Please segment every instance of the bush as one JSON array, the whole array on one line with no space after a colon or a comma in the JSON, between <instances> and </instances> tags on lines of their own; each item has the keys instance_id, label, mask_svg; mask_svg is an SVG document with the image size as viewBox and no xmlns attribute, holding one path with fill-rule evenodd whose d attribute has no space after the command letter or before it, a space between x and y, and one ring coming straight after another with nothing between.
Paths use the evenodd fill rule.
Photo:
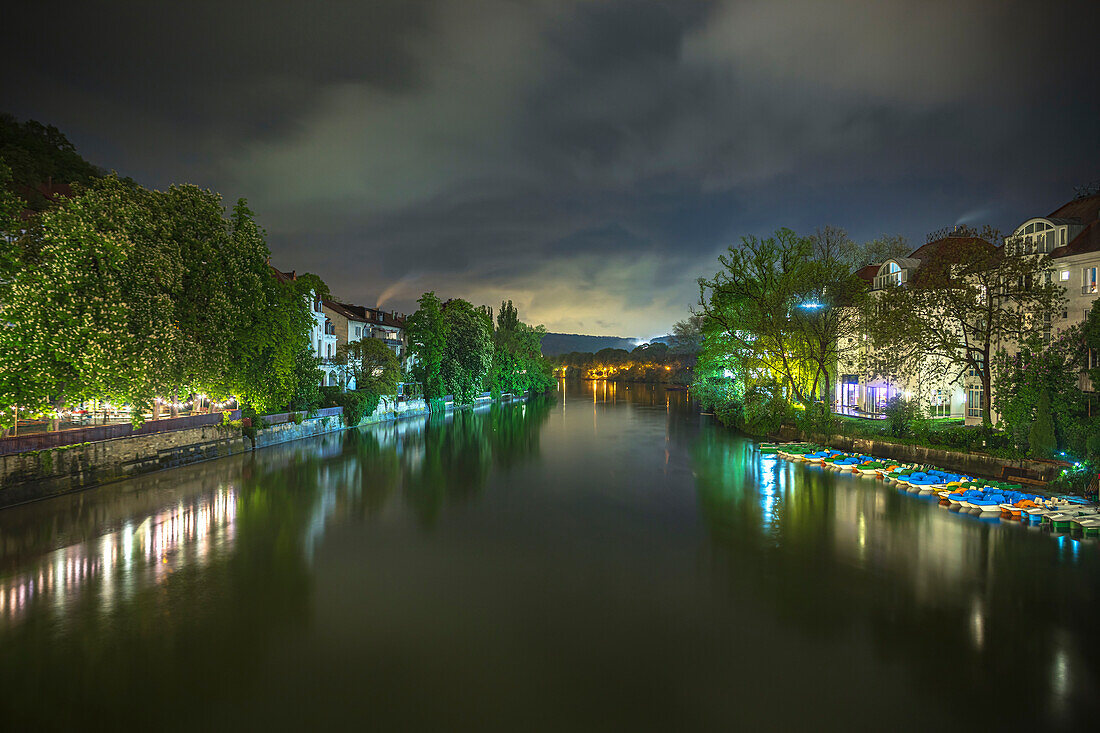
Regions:
<instances>
[{"instance_id":1,"label":"bush","mask_svg":"<svg viewBox=\"0 0 1100 733\"><path fill-rule=\"evenodd\" d=\"M777 387L769 385L750 388L746 393L743 404L744 422L744 430L750 434L763 435L776 433L784 422L788 421L790 416L790 406Z\"/></svg>"},{"instance_id":2,"label":"bush","mask_svg":"<svg viewBox=\"0 0 1100 733\"><path fill-rule=\"evenodd\" d=\"M905 437L911 437L913 433L914 423L923 417L919 403L915 400L907 400L901 397L895 397L888 400L884 409L885 419L885 431L887 435L900 438Z\"/></svg>"},{"instance_id":3,"label":"bush","mask_svg":"<svg viewBox=\"0 0 1100 733\"><path fill-rule=\"evenodd\" d=\"M340 391L336 388L335 392L326 396L325 407L342 407L345 424L350 427L358 425L363 418L372 414L379 404L380 396L376 393L366 390L356 390Z\"/></svg>"},{"instance_id":4,"label":"bush","mask_svg":"<svg viewBox=\"0 0 1100 733\"><path fill-rule=\"evenodd\" d=\"M723 425L729 427L740 427L744 425L744 406L742 402L736 399L728 399L715 404L712 409L717 420Z\"/></svg>"},{"instance_id":5,"label":"bush","mask_svg":"<svg viewBox=\"0 0 1100 733\"><path fill-rule=\"evenodd\" d=\"M1100 470L1100 461L1094 460L1089 460L1063 470L1047 485L1050 490L1057 492L1086 496L1090 494L1090 489Z\"/></svg>"},{"instance_id":6,"label":"bush","mask_svg":"<svg viewBox=\"0 0 1100 733\"><path fill-rule=\"evenodd\" d=\"M797 421L800 428L806 433L830 436L843 432L842 420L835 418L825 403L812 403L802 412Z\"/></svg>"},{"instance_id":7,"label":"bush","mask_svg":"<svg viewBox=\"0 0 1100 733\"><path fill-rule=\"evenodd\" d=\"M1038 458L1050 458L1054 453L1057 447L1049 392L1044 389L1040 395L1036 410L1035 417L1030 429L1028 439L1030 450L1030 456Z\"/></svg>"}]
</instances>

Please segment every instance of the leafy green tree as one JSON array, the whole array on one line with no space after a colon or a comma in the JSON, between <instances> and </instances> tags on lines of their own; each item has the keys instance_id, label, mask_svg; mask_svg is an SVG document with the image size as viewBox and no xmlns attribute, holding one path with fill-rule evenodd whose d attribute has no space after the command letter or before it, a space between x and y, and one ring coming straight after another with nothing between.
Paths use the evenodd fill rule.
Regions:
<instances>
[{"instance_id":1,"label":"leafy green tree","mask_svg":"<svg viewBox=\"0 0 1100 733\"><path fill-rule=\"evenodd\" d=\"M446 337L440 369L442 386L453 396L456 405L471 405L482 390L484 381L492 365L492 355L493 351L491 330L485 313L477 309L465 300L456 299L447 302L443 308L443 318L446 325Z\"/></svg>"},{"instance_id":2,"label":"leafy green tree","mask_svg":"<svg viewBox=\"0 0 1100 733\"><path fill-rule=\"evenodd\" d=\"M5 380L2 402L42 411L47 404L57 411L67 403L96 399L132 404L133 420L138 424L166 376L165 357L175 339L173 297L178 281L178 258L162 234L155 195L111 176L41 214L25 236L34 240L34 264L22 266L9 285L4 313L8 324L3 330L4 371L17 370L19 377Z\"/></svg>"},{"instance_id":3,"label":"leafy green tree","mask_svg":"<svg viewBox=\"0 0 1100 733\"><path fill-rule=\"evenodd\" d=\"M366 390L379 395L391 395L396 393L397 384L401 376L400 362L394 351L380 339L372 338L365 338L339 346L338 355L346 362L349 375L355 379L357 390Z\"/></svg>"},{"instance_id":4,"label":"leafy green tree","mask_svg":"<svg viewBox=\"0 0 1100 733\"><path fill-rule=\"evenodd\" d=\"M876 349L899 349L920 358L935 357L955 366L959 377L969 369L980 379L983 389L982 417L984 425L991 425L992 359L997 343L1020 341L1049 323L1063 300L1063 289L1054 282L1048 256L1015 254L1008 248L993 245L1004 237L988 227L980 233L947 238L922 263L908 284L888 286L863 321Z\"/></svg>"},{"instance_id":5,"label":"leafy green tree","mask_svg":"<svg viewBox=\"0 0 1100 733\"><path fill-rule=\"evenodd\" d=\"M10 179L3 184L17 191L27 198L26 204L31 210L40 211L48 208L50 202L38 189L44 184L82 184L88 186L104 175L103 171L89 163L76 152L75 148L63 133L52 125L44 125L31 119L21 123L10 114L0 114L0 158L11 171Z\"/></svg>"},{"instance_id":6,"label":"leafy green tree","mask_svg":"<svg viewBox=\"0 0 1100 733\"><path fill-rule=\"evenodd\" d=\"M1035 413L1035 417L1029 433L1030 454L1034 457L1041 458L1048 458L1052 456L1056 448L1056 444L1050 397L1046 389L1042 389Z\"/></svg>"},{"instance_id":7,"label":"leafy green tree","mask_svg":"<svg viewBox=\"0 0 1100 733\"><path fill-rule=\"evenodd\" d=\"M1078 385L1078 380L1085 358L1080 327L1071 327L1056 334L1047 346L1037 334L1029 335L1012 354L1000 349L993 359L993 406L1000 417L999 426L1010 435L1014 444L1021 447L1027 441L1041 395L1045 393L1050 402L1057 445L1078 455L1084 449L1090 428L1086 400Z\"/></svg>"},{"instance_id":8,"label":"leafy green tree","mask_svg":"<svg viewBox=\"0 0 1100 733\"><path fill-rule=\"evenodd\" d=\"M413 380L421 385L425 398L429 400L438 399L446 394L442 372L442 365L446 348L448 332L448 323L443 316L443 304L433 291L422 295L418 301L419 307L406 321L406 331L413 360L410 371Z\"/></svg>"},{"instance_id":9,"label":"leafy green tree","mask_svg":"<svg viewBox=\"0 0 1100 733\"><path fill-rule=\"evenodd\" d=\"M700 304L704 322L705 350L718 350L707 358L707 362L725 361L732 370L743 375L762 375L780 382L793 400L806 405L818 400L831 398L837 360L852 345L856 327L849 310L860 306L866 296L866 287L853 273L845 236L837 230L829 230L814 237L801 237L788 229L779 229L770 238L747 237L718 258L723 268L712 279L700 279Z\"/></svg>"},{"instance_id":10,"label":"leafy green tree","mask_svg":"<svg viewBox=\"0 0 1100 733\"><path fill-rule=\"evenodd\" d=\"M270 256L262 231L245 201L241 199L236 204L229 220L230 238L226 259L226 283L234 301L227 320L231 324L229 352L231 368L230 389L261 411L279 409L290 401L296 390L296 354L308 347L311 322L308 309L308 290L314 283L300 281L284 282L276 278L267 263Z\"/></svg>"},{"instance_id":11,"label":"leafy green tree","mask_svg":"<svg viewBox=\"0 0 1100 733\"><path fill-rule=\"evenodd\" d=\"M322 399L320 384L324 374L319 368L321 360L315 356L312 348L307 347L298 351L295 357L293 381L295 385L294 392L289 401L290 410L310 411L320 406Z\"/></svg>"},{"instance_id":12,"label":"leafy green tree","mask_svg":"<svg viewBox=\"0 0 1100 733\"><path fill-rule=\"evenodd\" d=\"M545 391L554 385L549 363L541 354L541 341L546 332L544 327L528 325L519 320L518 311L511 301L505 301L498 312L496 326L493 332L493 359L488 381L490 390L495 397L503 393L524 394L530 390Z\"/></svg>"}]
</instances>

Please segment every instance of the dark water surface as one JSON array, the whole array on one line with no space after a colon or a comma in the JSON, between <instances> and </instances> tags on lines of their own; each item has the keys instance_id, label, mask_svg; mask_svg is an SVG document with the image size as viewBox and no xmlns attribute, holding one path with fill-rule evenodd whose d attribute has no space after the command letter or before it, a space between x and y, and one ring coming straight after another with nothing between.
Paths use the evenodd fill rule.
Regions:
<instances>
[{"instance_id":1,"label":"dark water surface","mask_svg":"<svg viewBox=\"0 0 1100 733\"><path fill-rule=\"evenodd\" d=\"M911 730L1092 728L1100 705L1100 552L1096 543L952 512L874 481L760 457L751 444L693 411L685 394L645 387L588 382L551 401L330 435L0 512L0 730L133 729L626 730Z\"/></svg>"}]
</instances>

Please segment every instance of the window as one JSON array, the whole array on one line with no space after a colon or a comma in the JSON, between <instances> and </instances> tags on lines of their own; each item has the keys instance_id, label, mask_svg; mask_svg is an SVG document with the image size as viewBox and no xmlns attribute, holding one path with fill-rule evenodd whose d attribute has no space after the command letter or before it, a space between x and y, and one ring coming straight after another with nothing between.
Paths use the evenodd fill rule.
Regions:
<instances>
[{"instance_id":1,"label":"window","mask_svg":"<svg viewBox=\"0 0 1100 733\"><path fill-rule=\"evenodd\" d=\"M981 387L968 389L967 404L967 417L982 417L982 403L983 391Z\"/></svg>"},{"instance_id":2,"label":"window","mask_svg":"<svg viewBox=\"0 0 1100 733\"><path fill-rule=\"evenodd\" d=\"M1094 268L1083 268L1082 273L1082 294L1098 293L1097 280L1097 268L1093 267Z\"/></svg>"},{"instance_id":3,"label":"window","mask_svg":"<svg viewBox=\"0 0 1100 733\"><path fill-rule=\"evenodd\" d=\"M1060 277L1061 281L1068 281L1070 277L1070 273L1067 269L1067 271L1063 271L1060 273Z\"/></svg>"},{"instance_id":4,"label":"window","mask_svg":"<svg viewBox=\"0 0 1100 733\"><path fill-rule=\"evenodd\" d=\"M355 326L355 336L360 338L361 334L361 327L357 326L356 328Z\"/></svg>"},{"instance_id":5,"label":"window","mask_svg":"<svg viewBox=\"0 0 1100 733\"><path fill-rule=\"evenodd\" d=\"M1066 243L1067 227L1062 227L1060 230L1060 245L1064 246Z\"/></svg>"}]
</instances>

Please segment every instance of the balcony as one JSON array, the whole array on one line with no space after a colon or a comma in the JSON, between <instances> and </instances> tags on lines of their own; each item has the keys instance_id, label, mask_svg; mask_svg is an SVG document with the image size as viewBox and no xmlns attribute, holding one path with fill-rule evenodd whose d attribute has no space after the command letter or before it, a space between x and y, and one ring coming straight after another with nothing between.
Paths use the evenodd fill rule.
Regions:
<instances>
[{"instance_id":1,"label":"balcony","mask_svg":"<svg viewBox=\"0 0 1100 733\"><path fill-rule=\"evenodd\" d=\"M1082 285L1081 292L1082 295L1097 294L1100 290L1097 283Z\"/></svg>"}]
</instances>

